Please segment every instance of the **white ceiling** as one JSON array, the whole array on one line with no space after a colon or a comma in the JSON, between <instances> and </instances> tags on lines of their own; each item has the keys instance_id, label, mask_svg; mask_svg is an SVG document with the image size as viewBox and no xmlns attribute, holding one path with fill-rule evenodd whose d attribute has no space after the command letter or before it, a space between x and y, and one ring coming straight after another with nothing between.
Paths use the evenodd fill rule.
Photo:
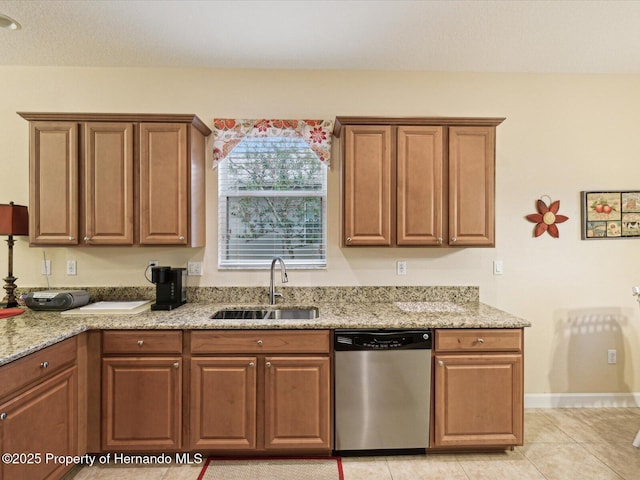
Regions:
<instances>
[{"instance_id":1,"label":"white ceiling","mask_svg":"<svg viewBox=\"0 0 640 480\"><path fill-rule=\"evenodd\" d=\"M0 65L253 68L266 69L340 69L519 72L640 73L640 0L569 1L399 0L265 0L261 1L163 0L0 0L0 12L13 18L23 25L19 31L0 30Z\"/></svg>"}]
</instances>

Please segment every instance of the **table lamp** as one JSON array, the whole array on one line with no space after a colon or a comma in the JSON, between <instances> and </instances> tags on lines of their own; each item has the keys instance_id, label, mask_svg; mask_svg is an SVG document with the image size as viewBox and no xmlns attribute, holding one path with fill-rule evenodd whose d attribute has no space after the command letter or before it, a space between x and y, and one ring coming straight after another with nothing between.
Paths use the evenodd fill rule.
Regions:
<instances>
[{"instance_id":1,"label":"table lamp","mask_svg":"<svg viewBox=\"0 0 640 480\"><path fill-rule=\"evenodd\" d=\"M7 293L2 302L6 309L18 306L14 292L17 287L15 283L17 278L13 276L13 255L14 235L28 235L28 210L26 206L16 205L12 202L8 204L0 204L0 235L8 235L7 244L8 242L8 276L2 280L6 281L4 287Z\"/></svg>"}]
</instances>

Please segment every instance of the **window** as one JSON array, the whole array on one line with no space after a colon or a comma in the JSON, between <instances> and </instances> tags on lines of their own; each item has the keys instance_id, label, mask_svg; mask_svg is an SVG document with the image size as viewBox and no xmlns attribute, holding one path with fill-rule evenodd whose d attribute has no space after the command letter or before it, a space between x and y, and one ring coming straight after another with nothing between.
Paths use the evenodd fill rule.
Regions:
<instances>
[{"instance_id":1,"label":"window","mask_svg":"<svg viewBox=\"0 0 640 480\"><path fill-rule=\"evenodd\" d=\"M281 256L290 268L326 268L326 211L327 189L327 161L321 161L307 139L300 136L256 136L244 135L218 164L219 267L224 269L243 268L268 268L274 256Z\"/></svg>"}]
</instances>

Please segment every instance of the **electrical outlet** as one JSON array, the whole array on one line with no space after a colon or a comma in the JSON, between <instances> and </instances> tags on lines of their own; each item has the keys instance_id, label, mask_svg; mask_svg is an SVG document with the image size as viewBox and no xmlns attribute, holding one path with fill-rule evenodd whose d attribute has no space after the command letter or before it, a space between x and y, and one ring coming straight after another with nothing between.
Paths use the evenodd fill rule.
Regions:
<instances>
[{"instance_id":1,"label":"electrical outlet","mask_svg":"<svg viewBox=\"0 0 640 480\"><path fill-rule=\"evenodd\" d=\"M632 286L632 291L633 295L640 295L640 286L634 286L633 288Z\"/></svg>"},{"instance_id":2,"label":"electrical outlet","mask_svg":"<svg viewBox=\"0 0 640 480\"><path fill-rule=\"evenodd\" d=\"M77 264L76 260L67 260L66 265L66 274L69 275L76 275L77 273Z\"/></svg>"},{"instance_id":3,"label":"electrical outlet","mask_svg":"<svg viewBox=\"0 0 640 480\"><path fill-rule=\"evenodd\" d=\"M493 274L496 275L502 275L504 272L503 265L503 261L499 260L494 260L493 263Z\"/></svg>"},{"instance_id":4,"label":"electrical outlet","mask_svg":"<svg viewBox=\"0 0 640 480\"><path fill-rule=\"evenodd\" d=\"M42 263L42 275L51 275L51 260L43 260Z\"/></svg>"},{"instance_id":5,"label":"electrical outlet","mask_svg":"<svg viewBox=\"0 0 640 480\"><path fill-rule=\"evenodd\" d=\"M152 260L148 261L148 266L149 268L158 266L159 265L159 261L155 260Z\"/></svg>"},{"instance_id":6,"label":"electrical outlet","mask_svg":"<svg viewBox=\"0 0 640 480\"><path fill-rule=\"evenodd\" d=\"M608 364L616 364L617 362L617 351L614 349L609 349L607 353L608 359Z\"/></svg>"},{"instance_id":7,"label":"electrical outlet","mask_svg":"<svg viewBox=\"0 0 640 480\"><path fill-rule=\"evenodd\" d=\"M202 262L188 262L187 274L190 276L202 276Z\"/></svg>"},{"instance_id":8,"label":"electrical outlet","mask_svg":"<svg viewBox=\"0 0 640 480\"><path fill-rule=\"evenodd\" d=\"M397 275L406 275L407 273L407 265L406 261L397 261Z\"/></svg>"}]
</instances>

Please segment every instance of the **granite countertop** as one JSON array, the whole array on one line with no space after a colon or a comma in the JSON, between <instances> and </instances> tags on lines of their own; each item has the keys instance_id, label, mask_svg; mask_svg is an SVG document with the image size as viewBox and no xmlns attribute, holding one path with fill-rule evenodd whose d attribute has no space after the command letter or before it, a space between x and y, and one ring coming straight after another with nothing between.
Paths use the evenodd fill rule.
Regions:
<instances>
[{"instance_id":1,"label":"granite countertop","mask_svg":"<svg viewBox=\"0 0 640 480\"><path fill-rule=\"evenodd\" d=\"M477 301L471 296L466 295L459 298L447 298L443 301L423 297L415 298L385 298L380 301L368 301L354 302L344 298L310 302L302 296L302 301L279 304L277 308L296 307L318 307L319 315L317 319L296 320L214 320L209 317L219 309L238 308L266 308L265 303L251 302L244 303L200 301L196 303L189 303L171 311L147 311L133 315L63 315L58 312L47 312L28 310L20 315L0 320L0 365L4 364L87 330L96 329L305 329L434 328L518 328L531 326L530 322Z\"/></svg>"}]
</instances>

